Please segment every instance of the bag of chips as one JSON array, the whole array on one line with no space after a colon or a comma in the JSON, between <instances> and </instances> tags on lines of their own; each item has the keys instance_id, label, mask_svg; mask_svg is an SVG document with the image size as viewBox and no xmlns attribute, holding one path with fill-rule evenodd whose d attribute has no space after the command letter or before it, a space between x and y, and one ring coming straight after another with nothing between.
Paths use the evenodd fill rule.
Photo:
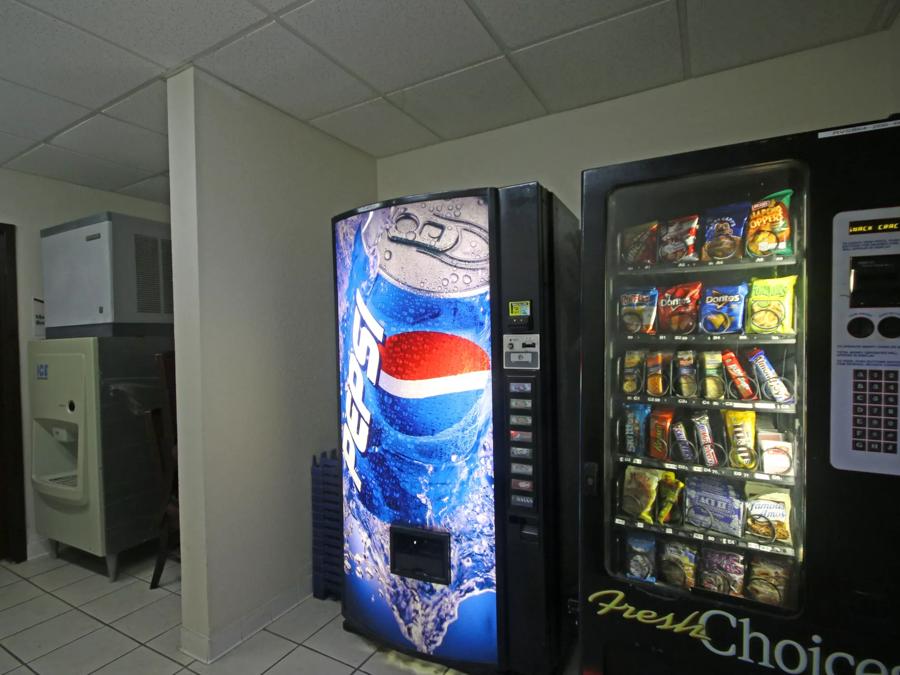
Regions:
<instances>
[{"instance_id":1,"label":"bag of chips","mask_svg":"<svg viewBox=\"0 0 900 675\"><path fill-rule=\"evenodd\" d=\"M794 397L784 381L777 373L762 348L753 348L746 357L751 365L758 381L761 394L768 399L780 403L789 404L794 402Z\"/></svg>"},{"instance_id":2,"label":"bag of chips","mask_svg":"<svg viewBox=\"0 0 900 675\"><path fill-rule=\"evenodd\" d=\"M722 460L720 458L717 449L713 431L709 416L706 411L698 411L693 414L691 419L694 425L697 442L698 452L701 462L708 467L715 467L720 465Z\"/></svg>"},{"instance_id":3,"label":"bag of chips","mask_svg":"<svg viewBox=\"0 0 900 675\"><path fill-rule=\"evenodd\" d=\"M643 581L656 582L656 540L651 536L635 533L627 533L626 539L625 572L627 577Z\"/></svg>"},{"instance_id":4,"label":"bag of chips","mask_svg":"<svg viewBox=\"0 0 900 675\"><path fill-rule=\"evenodd\" d=\"M675 473L670 471L663 471L660 475L660 480L658 486L657 523L664 524L670 522L673 511L677 505L681 492L684 487L684 483L678 480Z\"/></svg>"},{"instance_id":5,"label":"bag of chips","mask_svg":"<svg viewBox=\"0 0 900 675\"><path fill-rule=\"evenodd\" d=\"M686 398L697 398L699 391L697 372L696 355L694 351L688 350L682 350L675 353L675 373L674 387L676 395Z\"/></svg>"},{"instance_id":6,"label":"bag of chips","mask_svg":"<svg viewBox=\"0 0 900 675\"><path fill-rule=\"evenodd\" d=\"M625 264L635 266L656 264L659 223L655 221L632 226L623 229L620 244L620 251L622 260Z\"/></svg>"},{"instance_id":7,"label":"bag of chips","mask_svg":"<svg viewBox=\"0 0 900 675\"><path fill-rule=\"evenodd\" d=\"M715 400L719 400L725 398L726 384L722 356L721 352L702 352L703 374L703 395L706 399Z\"/></svg>"},{"instance_id":8,"label":"bag of chips","mask_svg":"<svg viewBox=\"0 0 900 675\"><path fill-rule=\"evenodd\" d=\"M723 479L713 476L688 476L686 480L685 497L685 523L703 530L711 530L735 537L740 537L743 529L744 513L744 502L735 488Z\"/></svg>"},{"instance_id":9,"label":"bag of chips","mask_svg":"<svg viewBox=\"0 0 900 675\"><path fill-rule=\"evenodd\" d=\"M778 542L790 545L792 540L790 528L791 506L790 490L777 488L764 484L748 482L745 487L747 499L746 522L746 533L772 542Z\"/></svg>"},{"instance_id":10,"label":"bag of chips","mask_svg":"<svg viewBox=\"0 0 900 675\"><path fill-rule=\"evenodd\" d=\"M742 596L744 586L745 566L745 560L744 555L739 553L712 549L705 549L702 558L699 585L706 590L738 597Z\"/></svg>"},{"instance_id":11,"label":"bag of chips","mask_svg":"<svg viewBox=\"0 0 900 675\"><path fill-rule=\"evenodd\" d=\"M786 598L788 585L791 577L792 566L789 561L765 557L755 557L750 564L748 579L745 588L745 594L752 599L764 603L774 605L783 605Z\"/></svg>"},{"instance_id":12,"label":"bag of chips","mask_svg":"<svg viewBox=\"0 0 900 675\"><path fill-rule=\"evenodd\" d=\"M650 457L662 460L668 459L669 455L668 441L670 429L674 416L674 410L667 408L658 408L652 412L650 418L648 451Z\"/></svg>"},{"instance_id":13,"label":"bag of chips","mask_svg":"<svg viewBox=\"0 0 900 675\"><path fill-rule=\"evenodd\" d=\"M659 471L640 467L628 466L625 471L622 493L622 510L626 515L649 524L654 523L653 508L656 498L659 479Z\"/></svg>"},{"instance_id":14,"label":"bag of chips","mask_svg":"<svg viewBox=\"0 0 900 675\"><path fill-rule=\"evenodd\" d=\"M659 570L659 575L664 582L675 586L688 589L693 588L696 582L696 568L698 553L697 548L686 543L670 541L663 541L661 547Z\"/></svg>"},{"instance_id":15,"label":"bag of chips","mask_svg":"<svg viewBox=\"0 0 900 675\"><path fill-rule=\"evenodd\" d=\"M646 455L646 424L652 407L647 404L629 403L624 406L625 411L624 432L625 454L642 457Z\"/></svg>"},{"instance_id":16,"label":"bag of chips","mask_svg":"<svg viewBox=\"0 0 900 675\"><path fill-rule=\"evenodd\" d=\"M794 295L797 275L776 278L753 279L747 304L748 308L746 333L781 334L787 335L795 333L794 318Z\"/></svg>"},{"instance_id":17,"label":"bag of chips","mask_svg":"<svg viewBox=\"0 0 900 675\"><path fill-rule=\"evenodd\" d=\"M631 395L639 393L643 389L644 369L644 362L646 355L646 350L629 350L624 353L623 365L622 392L627 395Z\"/></svg>"},{"instance_id":18,"label":"bag of chips","mask_svg":"<svg viewBox=\"0 0 900 675\"><path fill-rule=\"evenodd\" d=\"M663 396L669 393L670 385L670 379L671 365L673 354L671 351L656 351L648 353L646 361L646 390L649 395L654 396Z\"/></svg>"},{"instance_id":19,"label":"bag of chips","mask_svg":"<svg viewBox=\"0 0 900 675\"><path fill-rule=\"evenodd\" d=\"M681 335L692 333L696 327L699 302L701 291L702 282L690 282L677 285L667 289L661 289L659 296L659 332L664 333L671 333Z\"/></svg>"},{"instance_id":20,"label":"bag of chips","mask_svg":"<svg viewBox=\"0 0 900 675\"><path fill-rule=\"evenodd\" d=\"M655 328L657 308L658 292L656 288L648 288L644 289L632 289L623 291L620 295L620 320L623 331L629 334L643 333L648 334L655 334Z\"/></svg>"},{"instance_id":21,"label":"bag of chips","mask_svg":"<svg viewBox=\"0 0 900 675\"><path fill-rule=\"evenodd\" d=\"M793 194L793 189L787 189L768 195L762 200L752 205L747 227L746 252L749 257L761 258L773 255L792 255L791 234L791 223L789 211L791 198Z\"/></svg>"},{"instance_id":22,"label":"bag of chips","mask_svg":"<svg viewBox=\"0 0 900 675\"><path fill-rule=\"evenodd\" d=\"M729 465L734 468L746 470L755 470L758 462L758 457L755 447L755 435L756 415L755 411L731 410L724 410L723 414L728 442L729 454Z\"/></svg>"},{"instance_id":23,"label":"bag of chips","mask_svg":"<svg viewBox=\"0 0 900 675\"><path fill-rule=\"evenodd\" d=\"M742 202L709 209L704 215L703 219L705 240L702 251L702 261L717 261L738 259L742 257L743 250L742 242L750 210L750 202Z\"/></svg>"},{"instance_id":24,"label":"bag of chips","mask_svg":"<svg viewBox=\"0 0 900 675\"><path fill-rule=\"evenodd\" d=\"M663 226L660 238L659 255L659 261L664 263L695 262L699 259L696 242L698 230L699 215L693 215L670 220Z\"/></svg>"},{"instance_id":25,"label":"bag of chips","mask_svg":"<svg viewBox=\"0 0 900 675\"><path fill-rule=\"evenodd\" d=\"M699 311L700 329L706 334L718 334L741 333L743 329L745 300L749 290L746 282L733 286L708 286L704 288L703 298Z\"/></svg>"}]
</instances>

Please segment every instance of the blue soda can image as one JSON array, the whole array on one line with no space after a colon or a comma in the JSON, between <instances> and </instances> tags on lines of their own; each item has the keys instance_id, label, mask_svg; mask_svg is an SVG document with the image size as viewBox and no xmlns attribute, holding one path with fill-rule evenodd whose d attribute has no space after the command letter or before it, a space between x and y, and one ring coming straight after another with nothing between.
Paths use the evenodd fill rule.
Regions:
<instances>
[{"instance_id":1,"label":"blue soda can image","mask_svg":"<svg viewBox=\"0 0 900 675\"><path fill-rule=\"evenodd\" d=\"M336 223L341 422L344 492L346 604L358 607L377 626L380 606L396 620L383 638L401 647L463 660L496 661L496 622L492 424L489 211L485 197L470 196L392 206L355 215ZM389 527L394 524L450 533L450 585L442 585L394 575L390 572ZM470 649L479 639L484 642L480 649Z\"/></svg>"}]
</instances>

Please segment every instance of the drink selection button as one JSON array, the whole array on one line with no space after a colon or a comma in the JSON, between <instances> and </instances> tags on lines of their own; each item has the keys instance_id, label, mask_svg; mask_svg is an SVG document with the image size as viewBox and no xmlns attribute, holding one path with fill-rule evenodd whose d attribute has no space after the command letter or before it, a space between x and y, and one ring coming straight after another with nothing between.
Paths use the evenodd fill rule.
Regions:
<instances>
[{"instance_id":1,"label":"drink selection button","mask_svg":"<svg viewBox=\"0 0 900 675\"><path fill-rule=\"evenodd\" d=\"M510 497L510 502L512 506L531 509L534 509L534 497L529 495L512 494Z\"/></svg>"},{"instance_id":2,"label":"drink selection button","mask_svg":"<svg viewBox=\"0 0 900 675\"><path fill-rule=\"evenodd\" d=\"M509 404L511 409L524 410L528 410L532 409L532 400L527 398L510 398Z\"/></svg>"},{"instance_id":3,"label":"drink selection button","mask_svg":"<svg viewBox=\"0 0 900 675\"><path fill-rule=\"evenodd\" d=\"M509 391L512 393L532 393L532 382L509 382Z\"/></svg>"},{"instance_id":4,"label":"drink selection button","mask_svg":"<svg viewBox=\"0 0 900 675\"><path fill-rule=\"evenodd\" d=\"M518 459L533 459L533 452L532 448L528 447L516 446L510 446L510 457Z\"/></svg>"},{"instance_id":5,"label":"drink selection button","mask_svg":"<svg viewBox=\"0 0 900 675\"><path fill-rule=\"evenodd\" d=\"M512 462L510 470L512 474L528 476L533 476L533 467L531 464Z\"/></svg>"},{"instance_id":6,"label":"drink selection button","mask_svg":"<svg viewBox=\"0 0 900 675\"><path fill-rule=\"evenodd\" d=\"M530 443L533 441L533 434L531 431L511 430L509 431L511 441Z\"/></svg>"},{"instance_id":7,"label":"drink selection button","mask_svg":"<svg viewBox=\"0 0 900 675\"><path fill-rule=\"evenodd\" d=\"M514 426L532 426L532 416L528 415L510 415L510 424Z\"/></svg>"},{"instance_id":8,"label":"drink selection button","mask_svg":"<svg viewBox=\"0 0 900 675\"><path fill-rule=\"evenodd\" d=\"M532 480L516 479L511 479L511 486L513 490L517 490L521 491L532 492L534 491L534 484Z\"/></svg>"}]
</instances>

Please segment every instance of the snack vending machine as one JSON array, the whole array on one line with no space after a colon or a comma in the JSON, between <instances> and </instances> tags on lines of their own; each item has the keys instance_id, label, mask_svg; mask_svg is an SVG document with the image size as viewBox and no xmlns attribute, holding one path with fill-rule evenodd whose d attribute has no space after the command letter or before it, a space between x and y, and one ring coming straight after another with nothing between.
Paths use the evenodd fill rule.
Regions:
<instances>
[{"instance_id":1,"label":"snack vending machine","mask_svg":"<svg viewBox=\"0 0 900 675\"><path fill-rule=\"evenodd\" d=\"M334 218L344 538L343 614L346 627L392 648L469 672L551 673L558 664L567 639L567 601L576 596L578 443L578 221L554 196L535 183L503 188L411 197L364 207Z\"/></svg>"},{"instance_id":2,"label":"snack vending machine","mask_svg":"<svg viewBox=\"0 0 900 675\"><path fill-rule=\"evenodd\" d=\"M791 673L809 675L900 674L900 578L893 562L898 530L894 517L900 472L898 449L898 374L900 370L900 120L892 119L585 171L583 175L583 360L580 608L584 675Z\"/></svg>"}]
</instances>

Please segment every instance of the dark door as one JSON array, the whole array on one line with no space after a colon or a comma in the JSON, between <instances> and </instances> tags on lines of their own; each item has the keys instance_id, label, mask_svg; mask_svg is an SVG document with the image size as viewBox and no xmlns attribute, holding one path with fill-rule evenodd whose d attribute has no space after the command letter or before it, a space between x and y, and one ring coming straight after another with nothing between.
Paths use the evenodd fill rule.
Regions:
<instances>
[{"instance_id":1,"label":"dark door","mask_svg":"<svg viewBox=\"0 0 900 675\"><path fill-rule=\"evenodd\" d=\"M17 562L26 559L26 542L21 407L20 392L15 230L12 225L0 224L0 558L9 558Z\"/></svg>"}]
</instances>

